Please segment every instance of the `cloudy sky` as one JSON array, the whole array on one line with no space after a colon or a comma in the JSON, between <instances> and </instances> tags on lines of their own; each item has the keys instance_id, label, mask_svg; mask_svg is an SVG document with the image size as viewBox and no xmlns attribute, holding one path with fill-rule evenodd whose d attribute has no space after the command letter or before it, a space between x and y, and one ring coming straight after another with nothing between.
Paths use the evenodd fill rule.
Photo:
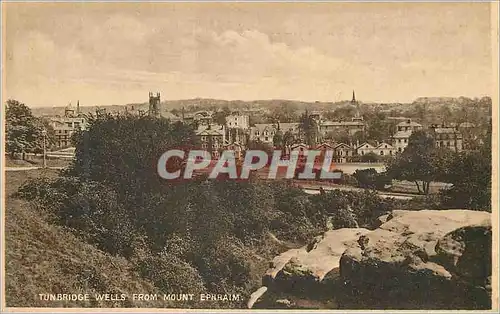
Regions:
<instances>
[{"instance_id":1,"label":"cloudy sky","mask_svg":"<svg viewBox=\"0 0 500 314\"><path fill-rule=\"evenodd\" d=\"M211 98L248 100L277 98L286 99L333 101L350 98L353 88L361 101L410 101L420 96L476 96L491 95L492 65L489 4L469 3L440 4L358 3L267 3L205 3L44 3L4 3L5 23L6 97L14 98L33 106L62 105L79 100L84 105L120 104L147 101L148 91L161 91L163 99Z\"/></svg>"}]
</instances>

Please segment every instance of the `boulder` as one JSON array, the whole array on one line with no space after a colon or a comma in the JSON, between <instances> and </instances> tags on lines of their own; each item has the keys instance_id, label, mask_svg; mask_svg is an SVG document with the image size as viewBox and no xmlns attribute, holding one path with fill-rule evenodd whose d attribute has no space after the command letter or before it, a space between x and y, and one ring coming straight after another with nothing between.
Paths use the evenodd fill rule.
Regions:
<instances>
[{"instance_id":1,"label":"boulder","mask_svg":"<svg viewBox=\"0 0 500 314\"><path fill-rule=\"evenodd\" d=\"M346 248L354 247L358 238L371 231L363 228L344 228L326 232L323 236L317 237L310 243L302 248L289 250L278 256L271 263L271 267L266 273L263 279L263 284L272 290L289 293L296 295L305 295L313 298L321 294L328 293L328 289L324 289L339 275L339 269L340 259Z\"/></svg>"},{"instance_id":2,"label":"boulder","mask_svg":"<svg viewBox=\"0 0 500 314\"><path fill-rule=\"evenodd\" d=\"M422 210L420 211L393 211L382 225L374 231L361 235L355 245L347 247L340 261L340 273L343 293L337 296L337 301L342 308L387 309L487 309L491 307L491 290L487 285L491 272L491 227L490 214L486 212L463 210Z\"/></svg>"},{"instance_id":3,"label":"boulder","mask_svg":"<svg viewBox=\"0 0 500 314\"><path fill-rule=\"evenodd\" d=\"M254 305L262 296L266 292L268 288L264 286L262 287L261 287L250 295L250 297L247 303L247 306L250 310Z\"/></svg>"}]
</instances>

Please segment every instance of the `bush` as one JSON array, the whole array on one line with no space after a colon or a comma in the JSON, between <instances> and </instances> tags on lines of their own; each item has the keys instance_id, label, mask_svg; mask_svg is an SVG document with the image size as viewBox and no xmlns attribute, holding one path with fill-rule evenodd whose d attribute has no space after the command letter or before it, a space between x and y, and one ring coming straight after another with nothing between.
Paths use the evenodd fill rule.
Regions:
<instances>
[{"instance_id":1,"label":"bush","mask_svg":"<svg viewBox=\"0 0 500 314\"><path fill-rule=\"evenodd\" d=\"M376 162L380 161L380 156L375 154L376 153L370 152L368 153L360 156L360 161L363 162Z\"/></svg>"},{"instance_id":2,"label":"bush","mask_svg":"<svg viewBox=\"0 0 500 314\"><path fill-rule=\"evenodd\" d=\"M136 267L138 272L145 278L149 280L160 290L165 293L187 293L198 294L205 291L202 279L197 270L187 263L174 256L168 256L164 254L162 254L155 256L151 256L138 261Z\"/></svg>"},{"instance_id":3,"label":"bush","mask_svg":"<svg viewBox=\"0 0 500 314\"><path fill-rule=\"evenodd\" d=\"M377 226L377 217L388 213L395 208L397 203L390 199L381 199L376 192L372 191L354 192L350 192L337 190L333 190L322 194L310 196L311 202L315 211L319 213L324 217L329 217L329 224L332 229L358 227L373 229Z\"/></svg>"},{"instance_id":4,"label":"bush","mask_svg":"<svg viewBox=\"0 0 500 314\"><path fill-rule=\"evenodd\" d=\"M384 173L379 173L373 168L368 168L370 169L356 170L352 176L356 179L358 183L358 187L365 188L381 190L384 190L386 185L391 185L391 179Z\"/></svg>"}]
</instances>

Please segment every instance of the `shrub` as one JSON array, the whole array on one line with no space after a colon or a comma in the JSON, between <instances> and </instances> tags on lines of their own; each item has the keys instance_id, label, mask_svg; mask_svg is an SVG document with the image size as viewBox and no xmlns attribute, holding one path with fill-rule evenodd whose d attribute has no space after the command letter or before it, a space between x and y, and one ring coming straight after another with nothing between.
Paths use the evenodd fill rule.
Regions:
<instances>
[{"instance_id":1,"label":"shrub","mask_svg":"<svg viewBox=\"0 0 500 314\"><path fill-rule=\"evenodd\" d=\"M198 294L205 291L202 278L196 269L182 260L174 256L168 256L164 254L160 254L156 256L151 256L138 261L136 267L138 272L145 278L149 280L159 289L165 293L189 293Z\"/></svg>"},{"instance_id":2,"label":"shrub","mask_svg":"<svg viewBox=\"0 0 500 314\"><path fill-rule=\"evenodd\" d=\"M380 160L380 156L375 154L376 153L370 152L368 153L360 156L360 161L363 162L378 162Z\"/></svg>"}]
</instances>

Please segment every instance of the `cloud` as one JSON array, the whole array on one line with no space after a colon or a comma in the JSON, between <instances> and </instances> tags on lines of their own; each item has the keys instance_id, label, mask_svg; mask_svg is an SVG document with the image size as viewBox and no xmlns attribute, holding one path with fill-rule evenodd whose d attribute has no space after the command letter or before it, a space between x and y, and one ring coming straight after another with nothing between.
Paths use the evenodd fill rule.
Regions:
<instances>
[{"instance_id":1,"label":"cloud","mask_svg":"<svg viewBox=\"0 0 500 314\"><path fill-rule=\"evenodd\" d=\"M480 57L488 54L481 26L474 19L464 31L453 16L437 23L429 18L408 18L405 9L395 16L391 7L374 6L373 11L382 10L384 14L376 14L356 8L349 11L325 10L318 7L309 15L302 9L292 14L287 10L263 11L231 11L233 15L196 10L156 6L153 12L133 6L129 10L115 9L104 12L102 8L91 10L90 4L73 11L48 10L42 15L33 11L31 16L11 17L11 21L30 21L9 28L7 54L7 95L33 104L64 103L76 97L85 97L91 102L114 103L142 101L147 90L159 90L170 99L201 97L242 99L289 98L308 100L336 100L339 92L348 95L354 88L362 99L381 100L387 99L410 100L421 95L473 93L488 89L491 66ZM471 15L466 11L461 23L465 25ZM355 17L363 17L363 23L351 23Z\"/></svg>"},{"instance_id":2,"label":"cloud","mask_svg":"<svg viewBox=\"0 0 500 314\"><path fill-rule=\"evenodd\" d=\"M304 76L313 77L322 77L332 74L342 66L342 61L322 54L312 47L302 47L295 49L281 42L271 42L269 36L256 30L249 30L239 33L229 30L219 34L213 33L212 37L216 45L212 47L218 51L215 54L221 55L226 63L225 72L229 72L232 70L239 72L247 76L259 79L265 77L299 78ZM218 69L224 71L224 66Z\"/></svg>"}]
</instances>

